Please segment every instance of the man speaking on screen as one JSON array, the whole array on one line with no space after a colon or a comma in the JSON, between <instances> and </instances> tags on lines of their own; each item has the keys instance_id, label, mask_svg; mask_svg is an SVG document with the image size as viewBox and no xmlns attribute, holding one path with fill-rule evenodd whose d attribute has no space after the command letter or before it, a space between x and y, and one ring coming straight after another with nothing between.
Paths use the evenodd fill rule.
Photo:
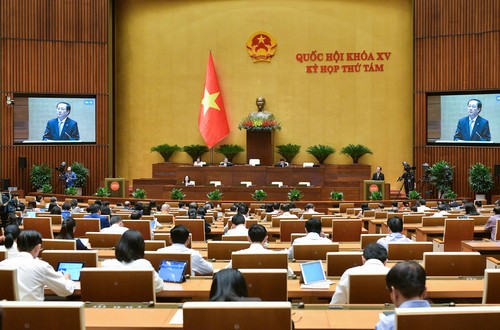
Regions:
<instances>
[{"instance_id":1,"label":"man speaking on screen","mask_svg":"<svg viewBox=\"0 0 500 330\"><path fill-rule=\"evenodd\" d=\"M80 138L77 122L69 118L68 117L71 111L71 105L66 102L59 102L56 107L56 111L57 118L52 119L48 121L42 140L46 141L49 140L79 140Z\"/></svg>"},{"instance_id":2,"label":"man speaking on screen","mask_svg":"<svg viewBox=\"0 0 500 330\"><path fill-rule=\"evenodd\" d=\"M459 119L454 137L454 141L490 141L491 137L488 120L485 119L478 115L482 109L482 102L477 99L470 99L467 105L468 112L468 116Z\"/></svg>"}]
</instances>

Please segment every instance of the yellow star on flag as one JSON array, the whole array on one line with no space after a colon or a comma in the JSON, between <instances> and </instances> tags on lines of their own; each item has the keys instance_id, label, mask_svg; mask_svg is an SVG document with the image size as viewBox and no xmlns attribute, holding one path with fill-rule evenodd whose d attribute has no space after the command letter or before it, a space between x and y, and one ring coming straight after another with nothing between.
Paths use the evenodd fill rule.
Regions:
<instances>
[{"instance_id":1,"label":"yellow star on flag","mask_svg":"<svg viewBox=\"0 0 500 330\"><path fill-rule=\"evenodd\" d=\"M205 89L204 96L201 103L203 106L203 111L205 116L209 108L212 108L220 111L219 107L215 101L219 95L221 93L219 92L215 92L217 93L210 94L206 88Z\"/></svg>"}]
</instances>

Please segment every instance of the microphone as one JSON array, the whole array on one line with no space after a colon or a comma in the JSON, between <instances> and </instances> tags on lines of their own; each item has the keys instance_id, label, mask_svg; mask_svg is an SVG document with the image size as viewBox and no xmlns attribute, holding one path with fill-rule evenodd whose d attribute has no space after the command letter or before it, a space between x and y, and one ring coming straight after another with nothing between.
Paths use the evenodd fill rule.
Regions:
<instances>
[{"instance_id":1,"label":"microphone","mask_svg":"<svg viewBox=\"0 0 500 330\"><path fill-rule=\"evenodd\" d=\"M485 141L484 137L483 139L482 136L477 132L475 133L479 136L480 140L481 141Z\"/></svg>"},{"instance_id":2,"label":"microphone","mask_svg":"<svg viewBox=\"0 0 500 330\"><path fill-rule=\"evenodd\" d=\"M66 131L65 133L69 138L69 140L73 140L73 139Z\"/></svg>"}]
</instances>

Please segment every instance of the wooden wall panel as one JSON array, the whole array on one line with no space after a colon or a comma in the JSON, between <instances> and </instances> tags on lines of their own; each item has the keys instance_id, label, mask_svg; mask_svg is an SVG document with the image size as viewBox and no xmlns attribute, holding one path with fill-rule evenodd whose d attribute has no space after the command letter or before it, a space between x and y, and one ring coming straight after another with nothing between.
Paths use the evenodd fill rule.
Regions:
<instances>
[{"instance_id":1,"label":"wooden wall panel","mask_svg":"<svg viewBox=\"0 0 500 330\"><path fill-rule=\"evenodd\" d=\"M500 148L494 147L460 146L426 146L426 96L428 92L441 91L468 91L500 89L500 0L414 0L414 7L414 162L417 167L416 174L418 179L422 177L421 165L426 162L432 164L443 159L449 162L455 167L454 189L460 196L474 197L467 183L467 170L473 163L480 162L492 168L496 164L500 164ZM498 193L498 178L495 178L497 184L493 192Z\"/></svg>"},{"instance_id":2,"label":"wooden wall panel","mask_svg":"<svg viewBox=\"0 0 500 330\"><path fill-rule=\"evenodd\" d=\"M0 172L1 177L10 179L11 185L27 191L31 190L29 179L29 169L34 164L45 163L54 168L63 161L70 164L76 161L83 163L90 171L90 177L84 193L91 194L100 186L104 185L104 178L109 175L109 120L108 115L109 101L109 62L108 55L110 44L108 33L109 29L109 0L68 1L64 0L1 0L0 5L0 98L1 121ZM39 94L96 95L96 143L81 145L13 145L13 115L14 107L7 105L4 100L7 95L15 98L15 94L32 95ZM54 170L53 186L56 192L62 192L62 185L57 179L57 171ZM27 157L27 169L18 169L18 157Z\"/></svg>"}]
</instances>

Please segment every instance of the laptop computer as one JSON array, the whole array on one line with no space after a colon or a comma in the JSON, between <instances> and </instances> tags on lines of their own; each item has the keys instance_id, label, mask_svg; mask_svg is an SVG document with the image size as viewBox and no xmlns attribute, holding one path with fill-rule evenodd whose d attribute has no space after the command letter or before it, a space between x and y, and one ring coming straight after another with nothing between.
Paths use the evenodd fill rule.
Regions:
<instances>
[{"instance_id":1,"label":"laptop computer","mask_svg":"<svg viewBox=\"0 0 500 330\"><path fill-rule=\"evenodd\" d=\"M187 268L187 262L178 260L162 260L158 272L159 276L166 282L181 283L185 281L185 275Z\"/></svg>"},{"instance_id":2,"label":"laptop computer","mask_svg":"<svg viewBox=\"0 0 500 330\"><path fill-rule=\"evenodd\" d=\"M312 261L303 263L300 264L301 273L304 283L304 287L309 288L328 288L332 282L326 278L326 274L325 274L321 260Z\"/></svg>"},{"instance_id":3,"label":"laptop computer","mask_svg":"<svg viewBox=\"0 0 500 330\"><path fill-rule=\"evenodd\" d=\"M80 279L80 272L83 267L84 267L84 263L82 262L59 262L58 264L57 271L60 271L64 273L69 273L71 276L71 280L75 281L79 281Z\"/></svg>"}]
</instances>

